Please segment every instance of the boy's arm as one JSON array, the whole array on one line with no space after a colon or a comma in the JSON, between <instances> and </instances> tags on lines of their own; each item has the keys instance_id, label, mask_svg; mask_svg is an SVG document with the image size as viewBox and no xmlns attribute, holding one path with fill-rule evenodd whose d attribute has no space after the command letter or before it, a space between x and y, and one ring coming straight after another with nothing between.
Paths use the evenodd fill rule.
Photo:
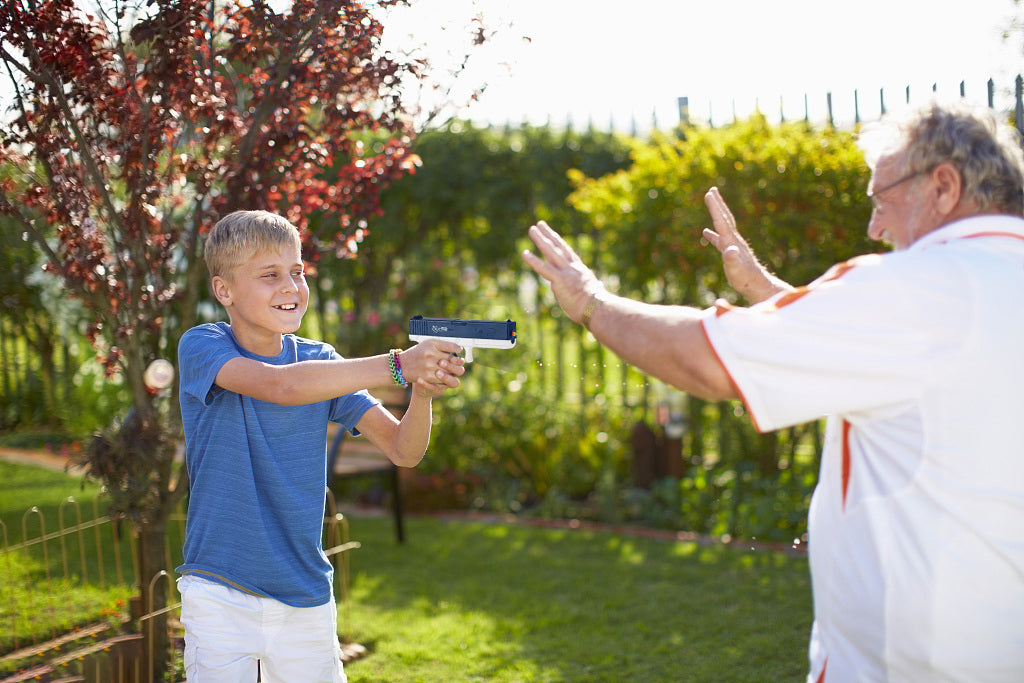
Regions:
<instances>
[{"instance_id":1,"label":"boy's arm","mask_svg":"<svg viewBox=\"0 0 1024 683\"><path fill-rule=\"evenodd\" d=\"M429 444L432 416L432 400L430 396L414 390L405 413L400 421L380 404L366 412L356 425L357 430L361 433L384 453L395 464L402 467L414 467L421 461Z\"/></svg>"},{"instance_id":2,"label":"boy's arm","mask_svg":"<svg viewBox=\"0 0 1024 683\"><path fill-rule=\"evenodd\" d=\"M378 356L354 359L312 360L277 366L242 357L231 358L221 367L216 376L216 384L223 389L261 400L282 405L304 405L332 399L339 396L370 387L389 385L393 382L386 353ZM457 343L435 340L419 344L399 354L404 378L411 383L436 388L438 392L459 386L459 378L465 371L463 359L450 355L462 351Z\"/></svg>"}]
</instances>

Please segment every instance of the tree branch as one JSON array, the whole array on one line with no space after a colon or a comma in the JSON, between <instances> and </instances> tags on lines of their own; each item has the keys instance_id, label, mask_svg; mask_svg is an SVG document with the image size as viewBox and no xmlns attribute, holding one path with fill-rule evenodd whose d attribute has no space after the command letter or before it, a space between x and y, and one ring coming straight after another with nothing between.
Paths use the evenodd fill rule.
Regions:
<instances>
[{"instance_id":1,"label":"tree branch","mask_svg":"<svg viewBox=\"0 0 1024 683\"><path fill-rule=\"evenodd\" d=\"M275 64L275 77L269 85L270 94L276 93L287 78L288 71L308 39L312 36L313 30L319 23L323 16L324 10L324 3L318 3L316 12L309 17L304 23L292 45L292 49L287 53L279 57ZM277 102L271 97L264 97L254 112L252 122L246 135L241 142L239 152L241 158L248 158L253 152L257 138L260 134L263 126L277 106Z\"/></svg>"},{"instance_id":2,"label":"tree branch","mask_svg":"<svg viewBox=\"0 0 1024 683\"><path fill-rule=\"evenodd\" d=\"M0 204L5 208L5 214L14 218L38 246L43 252L49 262L56 268L61 267L61 261L56 253L49 244L43 235L36 229L32 220L24 214L22 208L14 205L10 200L6 193L0 187Z\"/></svg>"},{"instance_id":3,"label":"tree branch","mask_svg":"<svg viewBox=\"0 0 1024 683\"><path fill-rule=\"evenodd\" d=\"M79 147L79 153L88 174L92 179L93 184L102 201L102 205L108 214L111 225L120 225L120 218L107 189L105 181L97 163L91 152L87 141L81 129L77 124L77 118L72 111L63 91L63 84L55 75L45 72L36 71L34 80L42 85L45 85L60 108L65 117L65 121ZM30 61L39 64L43 63L40 55L34 46L28 45L25 49L31 51L29 55Z\"/></svg>"}]
</instances>

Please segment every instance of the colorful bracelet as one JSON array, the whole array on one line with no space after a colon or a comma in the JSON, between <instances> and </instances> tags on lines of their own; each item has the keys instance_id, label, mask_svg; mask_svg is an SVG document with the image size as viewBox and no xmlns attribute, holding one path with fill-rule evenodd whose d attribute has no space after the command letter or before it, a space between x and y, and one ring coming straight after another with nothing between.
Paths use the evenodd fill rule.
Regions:
<instances>
[{"instance_id":1,"label":"colorful bracelet","mask_svg":"<svg viewBox=\"0 0 1024 683\"><path fill-rule=\"evenodd\" d=\"M388 362L390 372L395 383L402 388L406 388L408 384L402 373L401 363L399 357L400 349L391 349L388 354Z\"/></svg>"},{"instance_id":2,"label":"colorful bracelet","mask_svg":"<svg viewBox=\"0 0 1024 683\"><path fill-rule=\"evenodd\" d=\"M401 349L395 349L394 352L395 366L399 378L403 387L407 386L408 382L404 377L400 357Z\"/></svg>"}]
</instances>

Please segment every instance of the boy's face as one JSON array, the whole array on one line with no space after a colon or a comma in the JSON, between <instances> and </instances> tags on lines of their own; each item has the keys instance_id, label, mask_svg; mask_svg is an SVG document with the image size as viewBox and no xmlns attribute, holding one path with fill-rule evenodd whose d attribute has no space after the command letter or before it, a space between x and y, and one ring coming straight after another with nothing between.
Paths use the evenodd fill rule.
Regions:
<instances>
[{"instance_id":1,"label":"boy's face","mask_svg":"<svg viewBox=\"0 0 1024 683\"><path fill-rule=\"evenodd\" d=\"M233 334L243 347L259 355L272 356L281 351L281 334L296 332L308 305L309 291L304 275L304 268L298 246L286 246L277 251L272 250L256 253L226 277L215 276L211 282L215 295L228 312Z\"/></svg>"}]
</instances>

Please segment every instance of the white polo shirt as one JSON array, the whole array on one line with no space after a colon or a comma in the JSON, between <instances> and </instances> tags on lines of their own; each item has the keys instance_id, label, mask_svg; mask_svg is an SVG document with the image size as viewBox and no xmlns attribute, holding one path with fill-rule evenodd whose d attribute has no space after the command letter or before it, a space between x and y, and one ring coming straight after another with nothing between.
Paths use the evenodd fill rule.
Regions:
<instances>
[{"instance_id":1,"label":"white polo shirt","mask_svg":"<svg viewBox=\"0 0 1024 683\"><path fill-rule=\"evenodd\" d=\"M711 308L703 320L706 336L736 386L759 431L768 431L829 416L819 478L809 511L810 558L815 610L808 681L962 681L966 683L1024 681L1024 220L1004 215L965 219L928 234L904 251L858 258L836 266L809 286L749 308Z\"/></svg>"}]
</instances>

